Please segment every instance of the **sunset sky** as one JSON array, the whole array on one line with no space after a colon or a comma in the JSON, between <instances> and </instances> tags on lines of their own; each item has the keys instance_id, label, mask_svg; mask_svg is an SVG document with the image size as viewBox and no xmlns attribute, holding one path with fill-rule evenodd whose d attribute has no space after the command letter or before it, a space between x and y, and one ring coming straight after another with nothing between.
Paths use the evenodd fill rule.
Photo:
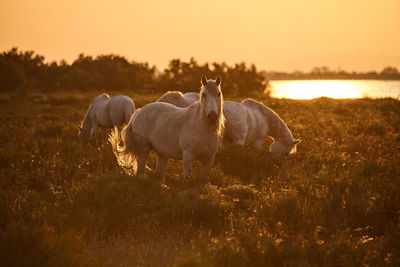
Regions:
<instances>
[{"instance_id":1,"label":"sunset sky","mask_svg":"<svg viewBox=\"0 0 400 267\"><path fill-rule=\"evenodd\" d=\"M14 0L10 1L0 0L0 52L16 46L23 50L32 50L46 57L47 61L64 59L71 63L81 53L92 55L115 53L140 62L148 62L161 68L165 67L171 59L178 58L185 60L193 57L201 63L208 62L226 62L230 64L242 61L255 64L259 69L287 71L299 70L308 71L317 66L328 66L334 69L339 67L348 71L358 71L381 70L386 66L394 66L400 70L400 0L319 0L281 0L214 1L208 0L197 1L183 0L158 1L154 0L140 1L118 0L114 1L92 0L81 1L72 0L66 1L42 0L30 1Z\"/></svg>"}]
</instances>

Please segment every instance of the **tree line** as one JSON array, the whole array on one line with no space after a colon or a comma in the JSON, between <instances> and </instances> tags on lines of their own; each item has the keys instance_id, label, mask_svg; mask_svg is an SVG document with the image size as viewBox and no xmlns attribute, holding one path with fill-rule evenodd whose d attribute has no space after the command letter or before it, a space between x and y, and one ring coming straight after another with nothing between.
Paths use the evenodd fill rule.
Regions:
<instances>
[{"instance_id":1,"label":"tree line","mask_svg":"<svg viewBox=\"0 0 400 267\"><path fill-rule=\"evenodd\" d=\"M39 89L43 91L60 90L100 90L104 91L123 90L131 90L139 92L162 92L170 90L191 91L197 91L200 86L200 78L203 73L209 78L213 78L218 74L222 75L225 93L239 95L243 95L254 92L264 92L267 87L267 78L253 65L247 66L244 62L230 66L225 63L199 64L193 57L187 62L177 59L171 60L166 68L162 71L157 70L155 66L151 66L147 63L140 63L128 60L124 57L112 54L94 57L82 54L70 64L64 61L46 63L45 58L32 51L21 51L17 48L13 48L0 54L0 85L1 91Z\"/></svg>"},{"instance_id":2,"label":"tree line","mask_svg":"<svg viewBox=\"0 0 400 267\"><path fill-rule=\"evenodd\" d=\"M219 73L223 80L225 93L239 96L259 92L269 93L268 80L333 79L383 79L400 80L400 74L395 67L386 67L380 73L375 71L362 73L344 71L340 69L332 70L327 67L315 67L309 72L296 71L292 72L260 71L253 64L249 66L244 62L235 64L231 66L225 63L209 63L199 64L193 57L187 62L174 58L165 69L160 71L146 63L139 63L118 55L111 54L94 57L82 54L70 64L65 61L47 63L44 56L37 54L33 51L21 51L15 47L0 53L0 91L5 91L39 89L43 91L60 90L94 90L98 91L131 90L138 92L164 92L170 90L177 90L185 92L198 90L200 85L200 76L204 74L211 79Z\"/></svg>"}]
</instances>

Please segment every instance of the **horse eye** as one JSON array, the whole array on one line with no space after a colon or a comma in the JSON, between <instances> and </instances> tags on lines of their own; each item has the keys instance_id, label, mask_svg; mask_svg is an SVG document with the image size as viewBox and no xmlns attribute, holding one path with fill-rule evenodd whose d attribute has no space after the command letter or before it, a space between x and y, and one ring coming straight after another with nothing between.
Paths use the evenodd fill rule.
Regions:
<instances>
[{"instance_id":1,"label":"horse eye","mask_svg":"<svg viewBox=\"0 0 400 267\"><path fill-rule=\"evenodd\" d=\"M202 93L202 97L205 98L206 96L206 94L204 93Z\"/></svg>"}]
</instances>

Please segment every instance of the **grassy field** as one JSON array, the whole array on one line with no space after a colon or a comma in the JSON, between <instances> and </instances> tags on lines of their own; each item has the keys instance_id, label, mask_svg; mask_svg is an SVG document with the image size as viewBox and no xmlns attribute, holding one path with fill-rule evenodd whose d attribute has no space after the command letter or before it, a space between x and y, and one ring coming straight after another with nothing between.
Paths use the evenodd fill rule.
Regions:
<instances>
[{"instance_id":1,"label":"grassy field","mask_svg":"<svg viewBox=\"0 0 400 267\"><path fill-rule=\"evenodd\" d=\"M181 162L172 162L168 170L165 185L154 179L150 170L141 178L131 178L118 166L108 143L88 144L77 140L78 126L88 106L97 93L57 94L32 93L0 96L0 266L306 266L325 265L329 266L400 265L400 102L392 99L333 100L324 98L306 101L284 100L257 98L279 113L296 137L302 139L297 153L282 161L271 157L266 148L259 150L253 148L228 145L219 152L208 183L202 181L194 174L191 179L183 180ZM140 95L127 92L117 92L130 95L139 107L156 99L159 95ZM148 166L154 168L156 158L152 154Z\"/></svg>"}]
</instances>

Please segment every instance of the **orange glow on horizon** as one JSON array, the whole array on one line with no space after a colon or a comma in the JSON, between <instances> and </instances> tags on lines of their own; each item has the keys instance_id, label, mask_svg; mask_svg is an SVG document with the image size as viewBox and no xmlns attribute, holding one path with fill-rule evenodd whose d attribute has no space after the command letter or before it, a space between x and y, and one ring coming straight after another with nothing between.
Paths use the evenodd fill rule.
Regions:
<instances>
[{"instance_id":1,"label":"orange glow on horizon","mask_svg":"<svg viewBox=\"0 0 400 267\"><path fill-rule=\"evenodd\" d=\"M255 64L259 69L288 71L299 70L307 71L316 66L340 67L346 70L366 71L373 70L379 71L388 65L400 68L400 1L396 0L377 1L373 0L360 0L350 1L344 0L315 2L311 0L277 1L268 0L232 1L187 1L179 0L163 1L159 0L139 1L121 0L112 2L103 0L73 1L53 1L49 0L29 1L20 0L10 1L0 0L0 52L16 46L23 50L32 50L46 57L48 61L65 59L70 63L82 52L93 56L111 53L122 55L131 60L148 62L162 68L173 58L180 58L187 61L192 56L200 62L226 62L230 64L242 61Z\"/></svg>"}]
</instances>

